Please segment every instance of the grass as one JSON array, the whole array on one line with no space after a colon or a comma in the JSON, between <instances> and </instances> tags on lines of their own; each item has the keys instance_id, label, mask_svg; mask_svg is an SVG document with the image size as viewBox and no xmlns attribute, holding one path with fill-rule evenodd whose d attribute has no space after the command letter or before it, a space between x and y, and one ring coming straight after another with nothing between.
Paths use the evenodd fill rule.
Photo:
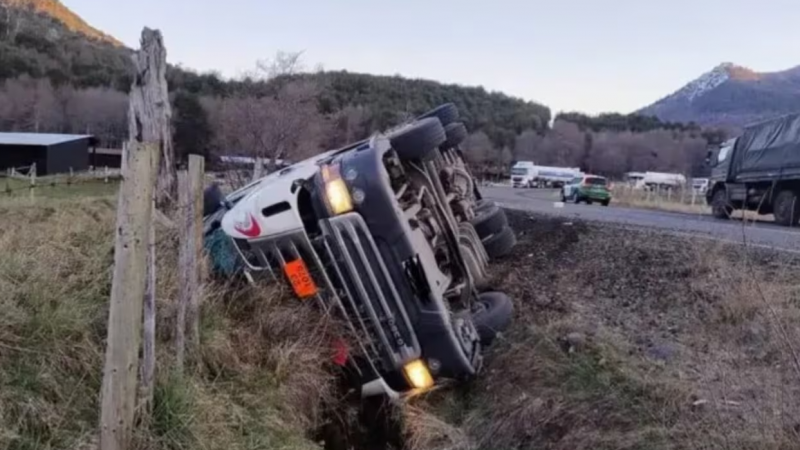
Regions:
<instances>
[{"instance_id":1,"label":"grass","mask_svg":"<svg viewBox=\"0 0 800 450\"><path fill-rule=\"evenodd\" d=\"M44 177L38 179L34 188L31 188L30 182L24 179L4 177L0 179L0 200L23 198L36 200L41 198L50 199L76 199L92 197L106 197L115 195L119 186L118 181L112 178L107 182L102 178L77 177L71 178L64 175Z\"/></svg>"},{"instance_id":2,"label":"grass","mask_svg":"<svg viewBox=\"0 0 800 450\"><path fill-rule=\"evenodd\" d=\"M26 199L0 199L0 290L0 421L0 449L17 450L94 448L97 444L98 407L113 256L114 195L100 195L92 197L39 198L32 204ZM149 425L140 424L135 433L136 449L307 449L320 448L311 437L323 420L323 410L334 401L334 378L327 365L328 322L313 307L293 301L280 290L230 286L209 280L202 309L201 351L192 357L186 375L179 377L172 373L172 331L177 294L174 233L160 228L158 287L158 371L153 413Z\"/></svg>"},{"instance_id":3,"label":"grass","mask_svg":"<svg viewBox=\"0 0 800 450\"><path fill-rule=\"evenodd\" d=\"M696 195L693 202L691 192L669 194L665 192L650 192L622 187L613 190L613 204L642 209L647 209L703 215L711 215L711 207L707 205L704 195L700 194ZM773 222L775 218L771 215L759 215L753 211L735 210L731 217L735 219L741 219L751 221L766 221Z\"/></svg>"}]
</instances>

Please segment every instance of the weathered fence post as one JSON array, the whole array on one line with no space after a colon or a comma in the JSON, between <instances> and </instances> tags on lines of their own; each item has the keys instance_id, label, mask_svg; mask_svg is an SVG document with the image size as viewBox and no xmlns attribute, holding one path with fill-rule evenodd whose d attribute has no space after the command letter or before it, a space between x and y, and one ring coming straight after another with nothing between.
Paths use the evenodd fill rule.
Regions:
<instances>
[{"instance_id":1,"label":"weathered fence post","mask_svg":"<svg viewBox=\"0 0 800 450\"><path fill-rule=\"evenodd\" d=\"M182 287L179 299L175 339L176 351L176 370L182 373L185 363L185 357L187 345L186 335L189 335L189 354L196 354L199 344L199 303L202 292L200 273L200 263L202 255L202 199L204 168L204 158L197 155L189 155L188 171L178 171L178 188L181 224L184 228L184 232L179 235L179 282Z\"/></svg>"},{"instance_id":2,"label":"weathered fence post","mask_svg":"<svg viewBox=\"0 0 800 450\"><path fill-rule=\"evenodd\" d=\"M35 198L35 194L36 182L37 178L36 163L34 163L29 167L30 189L30 198L32 202Z\"/></svg>"},{"instance_id":3,"label":"weathered fence post","mask_svg":"<svg viewBox=\"0 0 800 450\"><path fill-rule=\"evenodd\" d=\"M145 289L149 229L152 221L152 197L156 180L154 162L159 156L158 144L133 142L125 156L127 160L120 187L117 213L114 264L108 324L108 334L101 394L100 450L125 450L129 447L136 403L138 357L141 337L142 307Z\"/></svg>"},{"instance_id":4,"label":"weathered fence post","mask_svg":"<svg viewBox=\"0 0 800 450\"><path fill-rule=\"evenodd\" d=\"M261 178L262 176L264 166L263 159L257 156L254 160L254 164L252 181L255 181Z\"/></svg>"},{"instance_id":5,"label":"weathered fence post","mask_svg":"<svg viewBox=\"0 0 800 450\"><path fill-rule=\"evenodd\" d=\"M126 146L121 163L122 176L117 217L117 235L108 329L108 340L101 395L100 450L125 450L129 448L137 402L137 380L138 358L142 336L142 315L147 313L144 352L142 370L144 414L148 415L152 398L155 363L155 239L153 219L155 191L165 139L169 141L170 137L159 133L168 119L163 113L165 107L161 93L167 90L164 74L166 55L160 33L146 28L142 32L141 48L134 57L136 71L129 98L129 141ZM108 183L108 167L105 167L105 179Z\"/></svg>"},{"instance_id":6,"label":"weathered fence post","mask_svg":"<svg viewBox=\"0 0 800 450\"><path fill-rule=\"evenodd\" d=\"M109 170L108 166L104 166L104 183L108 183L109 181Z\"/></svg>"}]
</instances>

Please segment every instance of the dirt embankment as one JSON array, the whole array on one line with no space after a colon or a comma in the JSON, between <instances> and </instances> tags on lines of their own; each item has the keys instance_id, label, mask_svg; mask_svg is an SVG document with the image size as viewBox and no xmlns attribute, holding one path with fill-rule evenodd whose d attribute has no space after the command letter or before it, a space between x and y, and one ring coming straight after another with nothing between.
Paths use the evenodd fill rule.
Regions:
<instances>
[{"instance_id":1,"label":"dirt embankment","mask_svg":"<svg viewBox=\"0 0 800 450\"><path fill-rule=\"evenodd\" d=\"M521 240L513 255L493 267L494 285L512 294L517 301L515 322L489 356L484 375L463 391L435 393L411 402L404 411L407 443L412 448L547 449L800 449L800 367L796 356L800 345L800 303L797 299L797 260L786 255L661 234L508 212Z\"/></svg>"}]
</instances>

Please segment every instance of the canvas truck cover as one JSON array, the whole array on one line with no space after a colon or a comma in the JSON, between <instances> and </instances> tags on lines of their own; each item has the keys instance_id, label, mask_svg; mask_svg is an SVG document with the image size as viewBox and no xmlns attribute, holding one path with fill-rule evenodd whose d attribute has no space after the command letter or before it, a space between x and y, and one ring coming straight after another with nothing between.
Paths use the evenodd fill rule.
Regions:
<instances>
[{"instance_id":1,"label":"canvas truck cover","mask_svg":"<svg viewBox=\"0 0 800 450\"><path fill-rule=\"evenodd\" d=\"M735 181L740 182L783 179L788 178L800 178L800 114L792 114L745 128L744 133L737 139L730 175Z\"/></svg>"}]
</instances>

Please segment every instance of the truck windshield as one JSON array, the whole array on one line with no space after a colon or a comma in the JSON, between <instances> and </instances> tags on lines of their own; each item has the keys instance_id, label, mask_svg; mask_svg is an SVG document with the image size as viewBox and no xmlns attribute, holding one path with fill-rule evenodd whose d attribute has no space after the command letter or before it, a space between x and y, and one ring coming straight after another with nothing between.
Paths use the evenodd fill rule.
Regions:
<instances>
[{"instance_id":1,"label":"truck windshield","mask_svg":"<svg viewBox=\"0 0 800 450\"><path fill-rule=\"evenodd\" d=\"M527 173L528 169L524 168L512 168L511 170L511 174L514 175L523 175L521 176L527 175Z\"/></svg>"}]
</instances>

